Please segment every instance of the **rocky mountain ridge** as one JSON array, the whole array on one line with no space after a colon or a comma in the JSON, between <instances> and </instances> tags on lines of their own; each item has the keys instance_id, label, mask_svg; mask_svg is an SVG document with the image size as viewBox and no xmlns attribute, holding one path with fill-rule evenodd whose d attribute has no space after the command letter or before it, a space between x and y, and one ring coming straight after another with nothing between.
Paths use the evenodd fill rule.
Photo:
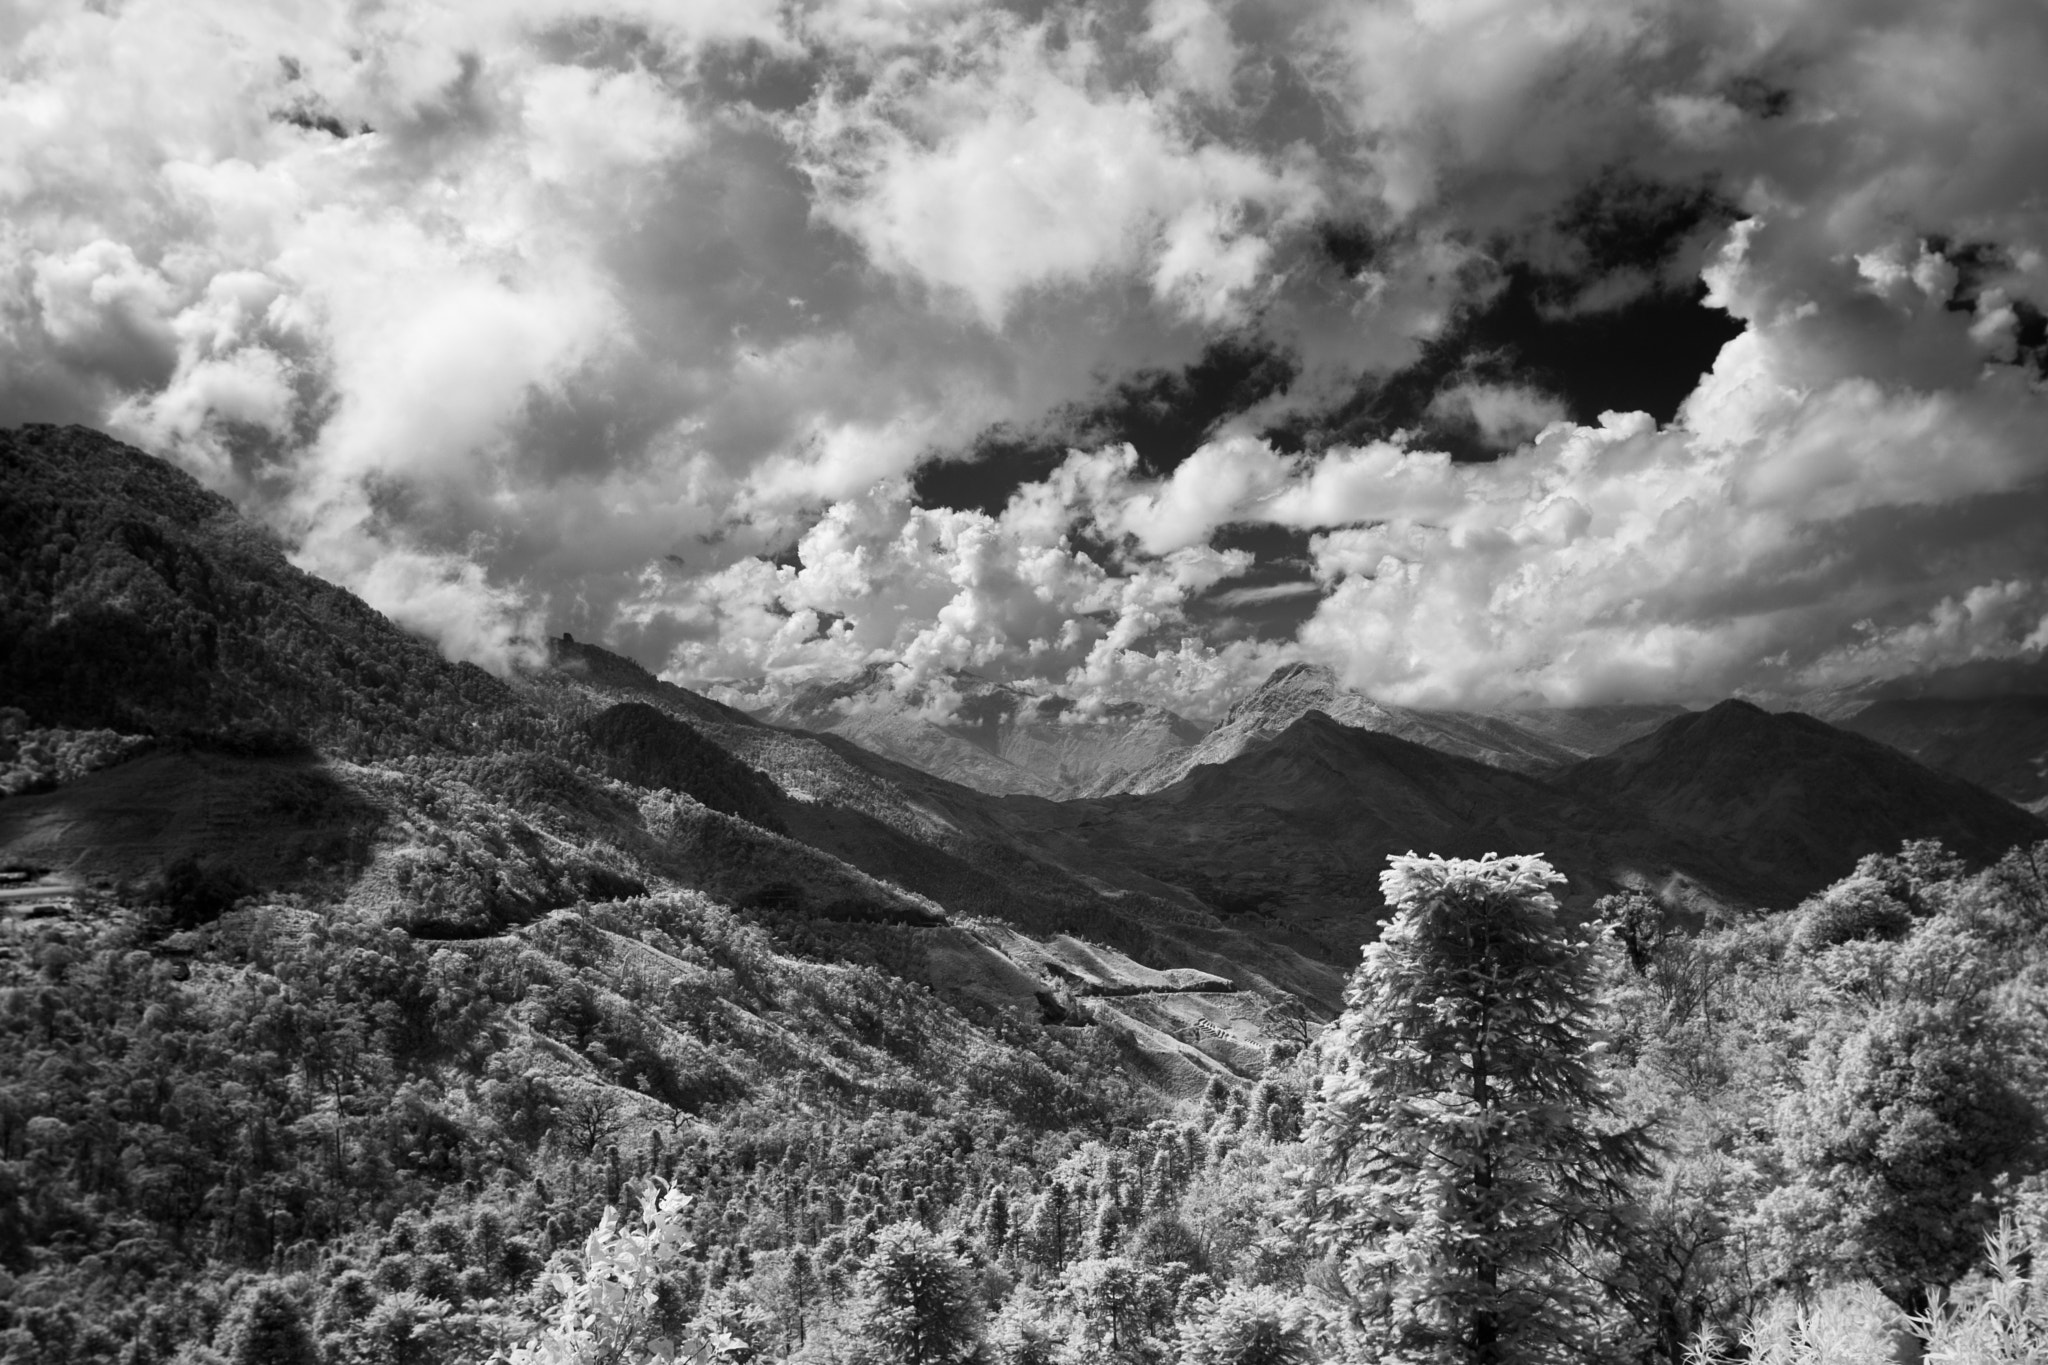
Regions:
<instances>
[{"instance_id":1,"label":"rocky mountain ridge","mask_svg":"<svg viewBox=\"0 0 2048 1365\"><path fill-rule=\"evenodd\" d=\"M1276 670L1258 689L1232 706L1220 723L1200 742L1161 757L1159 761L1104 788L1102 794L1158 792L1183 778L1196 767L1226 762L1279 733L1313 710L1348 728L1389 735L1514 772L1540 774L1607 750L1683 712L1678 706L1616 706L1540 711L1465 712L1391 706L1341 686L1334 670L1322 665L1296 662Z\"/></svg>"}]
</instances>

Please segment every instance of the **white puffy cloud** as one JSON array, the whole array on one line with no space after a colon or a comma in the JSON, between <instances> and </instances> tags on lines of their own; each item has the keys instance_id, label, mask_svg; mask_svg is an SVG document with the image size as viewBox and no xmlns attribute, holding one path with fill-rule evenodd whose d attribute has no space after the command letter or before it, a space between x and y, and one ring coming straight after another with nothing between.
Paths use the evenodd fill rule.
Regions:
<instances>
[{"instance_id":1,"label":"white puffy cloud","mask_svg":"<svg viewBox=\"0 0 2048 1365\"><path fill-rule=\"evenodd\" d=\"M171 456L289 534L301 559L463 655L504 667L542 629L612 640L685 678L902 661L910 678L960 666L1209 712L1274 662L1306 652L1342 665L1352 681L1406 700L1679 696L1825 682L2039 650L2048 421L2034 345L2047 296L2048 12L2033 0L1957 0L1942 7L1700 0L1158 0L1124 8L1042 5L1029 18L953 0L761 2L138 0L121 6L27 5L0 15L0 420L89 420ZM1433 407L1507 455L1473 466L1400 438L1325 444L1313 414L1405 364L1521 260L1570 280L1563 312L1601 313L1703 266L1711 303L1745 325L1668 427L1624 412L1578 428L1550 388L1482 365L1454 371ZM906 476L1000 421L1027 427L1137 368L1184 365L1221 332L1247 327L1295 350L1301 380L1158 478L1122 446L1078 450L993 516L911 505ZM1743 222L1645 260L1599 263L1600 194L1639 183L1730 204ZM1287 588L1311 611L1294 640L1217 642L1193 622ZM1310 534L1309 563L1276 588L1216 537L1241 522ZM1306 423L1307 449L1278 449L1246 433L1287 412ZM1362 244L1340 264L1321 244L1333 222Z\"/></svg>"},{"instance_id":2,"label":"white puffy cloud","mask_svg":"<svg viewBox=\"0 0 2048 1365\"><path fill-rule=\"evenodd\" d=\"M601 193L619 177L631 176L687 151L695 134L673 94L655 77L642 70L607 72L578 67L546 66L534 70L524 83L522 117L525 128L527 164L537 180L562 185L579 185Z\"/></svg>"},{"instance_id":3,"label":"white puffy cloud","mask_svg":"<svg viewBox=\"0 0 2048 1365\"><path fill-rule=\"evenodd\" d=\"M1208 0L1151 0L1146 12L1145 40L1163 51L1167 58L1164 71L1169 81L1183 91L1210 101L1228 101L1243 53L1230 28L1227 3L1219 6Z\"/></svg>"},{"instance_id":4,"label":"white puffy cloud","mask_svg":"<svg viewBox=\"0 0 2048 1365\"><path fill-rule=\"evenodd\" d=\"M1944 597L1922 617L1886 628L1866 619L1854 624L1859 638L1830 650L1805 668L1801 679L1816 685L1852 683L1905 671L1931 671L1981 660L2024 657L2048 650L2048 583L2013 579L1979 584L1959 596Z\"/></svg>"},{"instance_id":5,"label":"white puffy cloud","mask_svg":"<svg viewBox=\"0 0 2048 1365\"><path fill-rule=\"evenodd\" d=\"M1429 406L1432 417L1456 423L1468 423L1488 446L1498 449L1511 448L1533 438L1552 423L1568 420L1569 412L1559 399L1527 384L1502 384L1468 381L1440 390Z\"/></svg>"},{"instance_id":6,"label":"white puffy cloud","mask_svg":"<svg viewBox=\"0 0 2048 1365\"><path fill-rule=\"evenodd\" d=\"M1297 157L1270 157L1198 138L1165 106L1134 90L1107 96L1093 87L1095 49L1083 40L1055 53L1045 29L990 20L986 56L959 72L898 68L856 97L829 100L811 132L812 169L821 186L821 212L858 240L880 268L965 300L989 326L1000 326L1020 295L1136 273L1148 278L1156 297L1205 322L1234 321L1264 276L1272 248L1254 217L1267 229L1305 219L1321 202L1313 171Z\"/></svg>"},{"instance_id":7,"label":"white puffy cloud","mask_svg":"<svg viewBox=\"0 0 2048 1365\"><path fill-rule=\"evenodd\" d=\"M1208 710L1226 688L1246 685L1277 653L1242 644L1215 650L1193 637L1185 613L1189 600L1251 567L1251 555L1195 545L1109 567L1077 548L1068 536L1033 521L1027 501L1019 500L1001 516L911 506L901 485L880 484L862 496L833 503L796 543L793 564L747 559L707 578L685 583L651 583L638 612L662 610L718 626L678 645L673 661L685 676L714 679L766 674L794 679L845 673L878 661L896 664L895 681L906 692L956 668L1059 685L1086 707L1136 697L1172 707Z\"/></svg>"}]
</instances>

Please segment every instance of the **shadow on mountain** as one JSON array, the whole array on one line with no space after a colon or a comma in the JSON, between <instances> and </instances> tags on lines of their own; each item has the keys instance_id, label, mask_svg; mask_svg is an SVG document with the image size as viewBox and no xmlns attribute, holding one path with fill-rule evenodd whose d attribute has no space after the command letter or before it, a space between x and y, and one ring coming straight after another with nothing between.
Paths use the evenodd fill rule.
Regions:
<instances>
[{"instance_id":1,"label":"shadow on mountain","mask_svg":"<svg viewBox=\"0 0 2048 1365\"><path fill-rule=\"evenodd\" d=\"M2048 805L2048 694L1977 698L1921 697L1878 699L1837 723L1840 728L1883 742L1923 763L1979 785L2041 814Z\"/></svg>"},{"instance_id":2,"label":"shadow on mountain","mask_svg":"<svg viewBox=\"0 0 2048 1365\"><path fill-rule=\"evenodd\" d=\"M630 702L613 705L581 726L603 759L606 771L616 779L645 788L670 790L686 794L705 805L781 833L786 831L777 809L783 796L774 783L719 745L647 703Z\"/></svg>"},{"instance_id":3,"label":"shadow on mountain","mask_svg":"<svg viewBox=\"0 0 2048 1365\"><path fill-rule=\"evenodd\" d=\"M1606 798L1624 805L1658 827L1697 839L1722 863L1803 896L1848 873L1862 854L1895 850L1904 839L1935 838L1974 863L1990 862L2014 846L2048 837L2048 825L2006 800L1959 778L1933 771L1885 744L1797 713L1771 714L1747 702L1730 700L1701 713L1683 716L1609 754L1569 768L1557 781L1560 788L1583 799Z\"/></svg>"},{"instance_id":4,"label":"shadow on mountain","mask_svg":"<svg viewBox=\"0 0 2048 1365\"><path fill-rule=\"evenodd\" d=\"M366 867L386 812L313 756L258 757L176 743L156 746L139 756L48 791L0 801L0 845L12 856L52 868L82 883L148 883L174 864L187 863L248 892L290 889L333 891L345 887Z\"/></svg>"}]
</instances>

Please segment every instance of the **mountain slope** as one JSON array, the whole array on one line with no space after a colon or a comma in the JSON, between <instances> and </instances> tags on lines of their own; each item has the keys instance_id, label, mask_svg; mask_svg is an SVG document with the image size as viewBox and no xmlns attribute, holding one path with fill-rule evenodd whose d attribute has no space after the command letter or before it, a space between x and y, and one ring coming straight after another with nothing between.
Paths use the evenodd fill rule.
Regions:
<instances>
[{"instance_id":1,"label":"mountain slope","mask_svg":"<svg viewBox=\"0 0 2048 1365\"><path fill-rule=\"evenodd\" d=\"M580 706L599 709L636 700L660 708L774 780L785 794L775 817L794 839L961 916L992 918L1039 936L1081 935L1150 963L1194 967L1259 991L1278 987L1331 1006L1338 999L1349 952L1333 959L1319 941L1278 938L1221 921L1201 898L1122 862L1097 860L1086 848L1041 838L1040 822L1019 813L1060 807L1039 797L996 797L864 749L841 735L779 728L700 698L594 646L579 645L571 668L538 675L529 686L572 693Z\"/></svg>"},{"instance_id":2,"label":"mountain slope","mask_svg":"<svg viewBox=\"0 0 2048 1365\"><path fill-rule=\"evenodd\" d=\"M0 435L0 697L46 726L199 737L276 750L311 742L330 752L360 755L471 748L499 741L539 719L518 706L504 684L473 665L448 663L430 643L396 630L352 594L292 567L274 540L236 516L231 505L170 466L87 429L26 426Z\"/></svg>"},{"instance_id":3,"label":"mountain slope","mask_svg":"<svg viewBox=\"0 0 2048 1365\"><path fill-rule=\"evenodd\" d=\"M2048 814L2048 694L1973 698L1880 698L1835 722L1840 728L1888 744L1922 763L1968 780L2039 814Z\"/></svg>"},{"instance_id":4,"label":"mountain slope","mask_svg":"<svg viewBox=\"0 0 2048 1365\"><path fill-rule=\"evenodd\" d=\"M1626 805L1660 827L1699 839L1730 867L1817 887L1844 875L1864 853L1892 850L1904 839L1939 838L1964 856L1983 862L2048 834L2048 825L2005 800L1958 778L1934 772L1884 744L1797 713L1772 714L1744 701L1726 701L1702 713L1680 717L1609 755L1576 765L1558 777L1559 788L1583 797L1603 796Z\"/></svg>"},{"instance_id":5,"label":"mountain slope","mask_svg":"<svg viewBox=\"0 0 2048 1365\"><path fill-rule=\"evenodd\" d=\"M90 431L34 428L4 435L8 554L1 586L10 700L33 729L102 725L157 734L154 745L106 750L128 760L42 792L0 801L0 855L50 869L63 885L127 881L142 891L183 861L239 894L311 896L344 904L418 937L454 942L494 939L554 914L627 898L695 893L793 934L831 933L849 948L895 932L1018 935L904 959L904 972L975 1007L1041 1013L1033 994L989 985L1015 979L985 960L1028 940L1086 933L1132 978L1174 969L1223 976L1241 999L1146 1005L1147 1019L1107 1004L1097 1018L1155 1084L1198 1085L1227 1058L1259 1057L1263 1003L1284 988L1334 1006L1342 974L1222 924L1198 905L1100 887L1021 844L981 806L992 799L882 760L841 739L778 730L569 638L549 642L547 666L505 681L447 661L342 590L292 568L278 547L177 470ZM1159 1015L1209 1020L1197 1045L1160 1034ZM119 629L80 632L79 619L117 621Z\"/></svg>"},{"instance_id":6,"label":"mountain slope","mask_svg":"<svg viewBox=\"0 0 2048 1365\"><path fill-rule=\"evenodd\" d=\"M1520 728L1573 753L1579 759L1599 756L1651 731L1670 720L1687 713L1687 708L1671 703L1620 703L1567 707L1520 709L1505 714Z\"/></svg>"}]
</instances>

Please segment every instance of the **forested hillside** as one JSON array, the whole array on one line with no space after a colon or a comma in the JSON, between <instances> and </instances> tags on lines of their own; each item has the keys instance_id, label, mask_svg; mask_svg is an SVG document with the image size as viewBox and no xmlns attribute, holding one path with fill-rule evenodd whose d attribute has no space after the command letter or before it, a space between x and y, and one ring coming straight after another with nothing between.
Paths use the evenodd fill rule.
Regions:
<instances>
[{"instance_id":1,"label":"forested hillside","mask_svg":"<svg viewBox=\"0 0 2048 1365\"><path fill-rule=\"evenodd\" d=\"M1348 1160L1372 1115L1451 1112L1442 1063L1465 1043L1402 1033L1403 1070L1370 1063L1403 954L1523 942L1573 994L1541 1046L1618 1152L1566 1231L1488 1273L1570 1298L1551 1357L1673 1361L1831 1285L1861 1282L1918 1311L1927 1284L1965 1286L2000 1215L2041 1223L2048 845L2026 812L1819 723L1687 716L1562 780L1506 771L1314 712L1154 793L1069 802L986 795L826 736L768 725L565 637L508 680L454 664L317 578L180 474L91 432L0 432L0 791L0 1362L480 1362L540 1332L587 1264L604 1209L647 1206L692 1245L657 1278L642 1327L740 1359L1229 1362L1371 1359L1451 1332L1498 1340L1506 1319L1426 1274L1400 1299L1358 1267L1433 1264L1438 1213ZM1464 857L1427 896L1379 875L1409 847ZM1504 932L1422 934L1447 904ZM1516 1168L1538 1204L1562 1165ZM1726 762L1701 738L1733 725L1743 746Z\"/></svg>"}]
</instances>

